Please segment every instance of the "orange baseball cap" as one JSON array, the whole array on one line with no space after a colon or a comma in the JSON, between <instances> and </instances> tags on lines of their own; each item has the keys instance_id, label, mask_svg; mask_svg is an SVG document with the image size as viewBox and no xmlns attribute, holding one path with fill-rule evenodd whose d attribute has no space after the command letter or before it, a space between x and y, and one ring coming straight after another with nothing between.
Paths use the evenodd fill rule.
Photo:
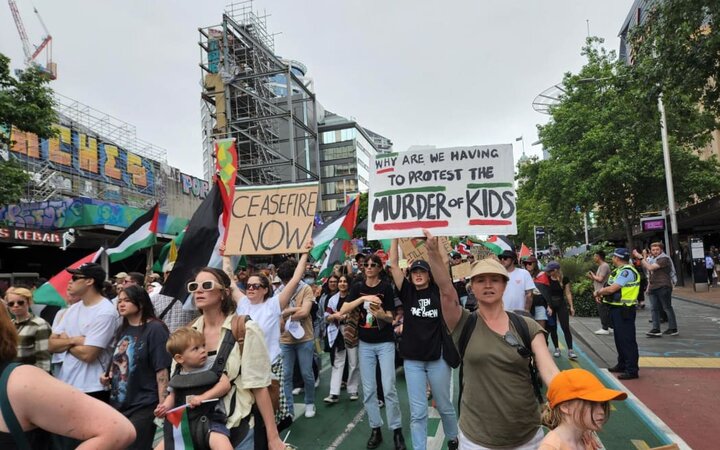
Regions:
<instances>
[{"instance_id":1,"label":"orange baseball cap","mask_svg":"<svg viewBox=\"0 0 720 450\"><path fill-rule=\"evenodd\" d=\"M551 382L547 392L547 396L550 408L553 408L559 404L568 400L579 399L596 402L604 402L612 400L623 400L627 398L627 394L623 392L606 388L592 373L586 370L577 368L579 369L571 369L560 372Z\"/></svg>"}]
</instances>

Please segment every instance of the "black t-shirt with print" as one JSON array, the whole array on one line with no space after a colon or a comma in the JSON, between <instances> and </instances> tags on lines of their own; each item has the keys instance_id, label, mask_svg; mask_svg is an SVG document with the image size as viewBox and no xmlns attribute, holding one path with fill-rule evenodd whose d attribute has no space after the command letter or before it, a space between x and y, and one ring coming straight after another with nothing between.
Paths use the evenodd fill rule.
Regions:
<instances>
[{"instance_id":1,"label":"black t-shirt with print","mask_svg":"<svg viewBox=\"0 0 720 450\"><path fill-rule=\"evenodd\" d=\"M433 283L427 288L419 290L405 278L400 291L400 300L402 301L404 313L403 320L404 321L402 339L400 343L400 354L405 360L433 361L441 358L442 340L442 328L440 292L438 286Z\"/></svg>"},{"instance_id":2,"label":"black t-shirt with print","mask_svg":"<svg viewBox=\"0 0 720 450\"><path fill-rule=\"evenodd\" d=\"M360 316L358 324L358 336L361 341L368 343L394 342L394 334L391 324L375 318L365 309L363 303L357 307L360 312ZM364 283L354 283L345 301L350 302L360 297L367 295L374 295L380 298L382 302L383 308L386 312L393 312L395 308L394 299L394 293L392 287L388 281L381 280L379 284L373 287L369 287Z\"/></svg>"}]
</instances>

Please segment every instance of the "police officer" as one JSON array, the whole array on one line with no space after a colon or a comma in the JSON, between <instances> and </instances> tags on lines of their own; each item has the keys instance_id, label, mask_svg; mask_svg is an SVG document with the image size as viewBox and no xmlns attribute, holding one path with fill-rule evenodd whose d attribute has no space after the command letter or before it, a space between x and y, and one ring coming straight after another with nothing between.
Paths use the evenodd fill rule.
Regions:
<instances>
[{"instance_id":1,"label":"police officer","mask_svg":"<svg viewBox=\"0 0 720 450\"><path fill-rule=\"evenodd\" d=\"M638 378L638 348L636 338L635 324L637 299L640 292L641 276L630 262L631 254L626 248L616 248L612 256L612 262L615 267L610 276L606 286L594 292L596 298L602 297L602 301L610 308L610 319L614 329L614 335L618 356L618 360L615 366L607 369L611 372L619 373L618 379L625 380Z\"/></svg>"}]
</instances>

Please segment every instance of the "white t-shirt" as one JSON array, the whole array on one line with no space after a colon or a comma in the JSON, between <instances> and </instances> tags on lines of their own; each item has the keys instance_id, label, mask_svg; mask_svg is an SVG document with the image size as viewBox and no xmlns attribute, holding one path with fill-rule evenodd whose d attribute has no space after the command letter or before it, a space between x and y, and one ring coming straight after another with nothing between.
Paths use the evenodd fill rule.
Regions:
<instances>
[{"instance_id":1,"label":"white t-shirt","mask_svg":"<svg viewBox=\"0 0 720 450\"><path fill-rule=\"evenodd\" d=\"M261 303L253 305L247 297L243 297L239 302L236 311L237 315L249 315L253 321L257 323L263 332L271 364L280 356L280 321L281 311L279 301L279 297L277 294Z\"/></svg>"},{"instance_id":2,"label":"white t-shirt","mask_svg":"<svg viewBox=\"0 0 720 450\"><path fill-rule=\"evenodd\" d=\"M61 323L52 331L59 333L65 332L70 337L81 336L85 337L84 345L98 347L103 349L98 358L90 363L86 363L75 357L68 351L64 358L63 364L57 378L84 392L94 392L101 391L105 388L100 384L100 375L104 373L110 359L110 346L117 329L119 316L115 308L110 300L104 298L98 304L88 307L81 301L73 305L67 310Z\"/></svg>"},{"instance_id":3,"label":"white t-shirt","mask_svg":"<svg viewBox=\"0 0 720 450\"><path fill-rule=\"evenodd\" d=\"M527 290L533 290L535 285L530 274L527 270L520 268L516 268L511 272L509 272L509 280L503 296L504 309L508 311L525 310L525 294Z\"/></svg>"}]
</instances>

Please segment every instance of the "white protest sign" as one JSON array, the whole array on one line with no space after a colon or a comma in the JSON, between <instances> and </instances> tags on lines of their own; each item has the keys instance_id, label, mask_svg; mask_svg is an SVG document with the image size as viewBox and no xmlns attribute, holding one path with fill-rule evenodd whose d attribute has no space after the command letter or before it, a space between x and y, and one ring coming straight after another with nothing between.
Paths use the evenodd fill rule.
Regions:
<instances>
[{"instance_id":1,"label":"white protest sign","mask_svg":"<svg viewBox=\"0 0 720 450\"><path fill-rule=\"evenodd\" d=\"M436 236L455 236L477 234L492 234L511 235L517 233L516 214L516 201L514 185L514 162L511 144L446 148L396 153L382 153L371 156L368 209L368 221L367 238L371 240L421 236L423 228L428 229Z\"/></svg>"}]
</instances>

